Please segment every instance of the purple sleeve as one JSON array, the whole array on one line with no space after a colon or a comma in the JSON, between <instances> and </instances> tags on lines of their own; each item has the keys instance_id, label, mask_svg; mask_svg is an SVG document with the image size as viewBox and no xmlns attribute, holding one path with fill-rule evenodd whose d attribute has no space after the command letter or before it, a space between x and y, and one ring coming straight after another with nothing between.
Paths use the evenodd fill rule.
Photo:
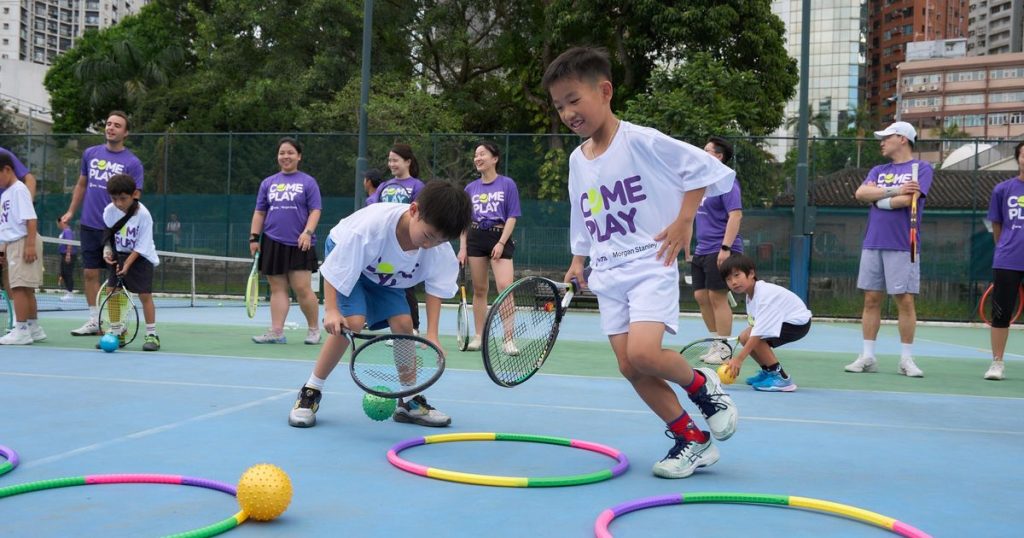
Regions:
<instances>
[{"instance_id":1,"label":"purple sleeve","mask_svg":"<svg viewBox=\"0 0 1024 538\"><path fill-rule=\"evenodd\" d=\"M877 179L877 173L879 166L876 166L871 169L867 175L865 179L860 185L866 185L877 186L876 177Z\"/></svg>"},{"instance_id":2,"label":"purple sleeve","mask_svg":"<svg viewBox=\"0 0 1024 538\"><path fill-rule=\"evenodd\" d=\"M135 180L136 186L139 191L143 191L144 179L144 169L141 161L136 159L132 164L131 168L128 172L133 178Z\"/></svg>"},{"instance_id":3,"label":"purple sleeve","mask_svg":"<svg viewBox=\"0 0 1024 538\"><path fill-rule=\"evenodd\" d=\"M418 195L425 185L422 181L417 178L414 178L411 198L415 201Z\"/></svg>"},{"instance_id":4,"label":"purple sleeve","mask_svg":"<svg viewBox=\"0 0 1024 538\"><path fill-rule=\"evenodd\" d=\"M931 184L932 184L934 171L931 165L925 162L921 162L921 166L919 166L918 181L921 191L923 197L927 197Z\"/></svg>"},{"instance_id":5,"label":"purple sleeve","mask_svg":"<svg viewBox=\"0 0 1024 538\"><path fill-rule=\"evenodd\" d=\"M1004 194L1003 191L1003 187L1006 183L999 183L993 190L990 201L987 217L988 220L994 223L1003 223L1003 213L1002 211Z\"/></svg>"},{"instance_id":6,"label":"purple sleeve","mask_svg":"<svg viewBox=\"0 0 1024 538\"><path fill-rule=\"evenodd\" d=\"M322 210L322 200L319 186L315 178L309 176L309 191L306 197L308 211L318 210Z\"/></svg>"},{"instance_id":7,"label":"purple sleeve","mask_svg":"<svg viewBox=\"0 0 1024 538\"><path fill-rule=\"evenodd\" d=\"M257 197L255 210L258 211L265 212L269 211L268 191L271 178L268 177L261 182Z\"/></svg>"},{"instance_id":8,"label":"purple sleeve","mask_svg":"<svg viewBox=\"0 0 1024 538\"><path fill-rule=\"evenodd\" d=\"M729 212L743 209L742 203L741 190L739 181L734 181L733 186L729 193L722 196L722 200L725 210Z\"/></svg>"},{"instance_id":9,"label":"purple sleeve","mask_svg":"<svg viewBox=\"0 0 1024 538\"><path fill-rule=\"evenodd\" d=\"M88 178L88 165L90 152L88 147L83 153L81 160L80 171L80 176L84 176L84 177Z\"/></svg>"},{"instance_id":10,"label":"purple sleeve","mask_svg":"<svg viewBox=\"0 0 1024 538\"><path fill-rule=\"evenodd\" d=\"M521 210L518 190L517 186L513 180L509 178L506 185L506 204L505 219L512 218L517 218L521 216Z\"/></svg>"}]
</instances>

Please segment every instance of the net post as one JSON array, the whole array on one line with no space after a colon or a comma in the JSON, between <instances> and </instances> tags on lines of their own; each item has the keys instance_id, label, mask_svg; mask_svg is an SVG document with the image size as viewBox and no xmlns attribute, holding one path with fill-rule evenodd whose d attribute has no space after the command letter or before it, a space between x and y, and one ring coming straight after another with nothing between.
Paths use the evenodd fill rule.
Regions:
<instances>
[{"instance_id":1,"label":"net post","mask_svg":"<svg viewBox=\"0 0 1024 538\"><path fill-rule=\"evenodd\" d=\"M195 308L196 304L196 258L191 258L190 285L190 306Z\"/></svg>"}]
</instances>

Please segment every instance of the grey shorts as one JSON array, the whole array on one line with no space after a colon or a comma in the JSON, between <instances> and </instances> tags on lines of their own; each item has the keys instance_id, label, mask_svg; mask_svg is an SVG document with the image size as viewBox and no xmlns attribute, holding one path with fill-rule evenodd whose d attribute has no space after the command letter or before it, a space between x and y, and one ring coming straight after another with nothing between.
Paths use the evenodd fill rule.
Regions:
<instances>
[{"instance_id":1,"label":"grey shorts","mask_svg":"<svg viewBox=\"0 0 1024 538\"><path fill-rule=\"evenodd\" d=\"M870 249L862 249L857 285L858 288L867 291L885 291L888 295L918 294L920 289L920 255L915 264L910 262L909 252L905 251Z\"/></svg>"}]
</instances>

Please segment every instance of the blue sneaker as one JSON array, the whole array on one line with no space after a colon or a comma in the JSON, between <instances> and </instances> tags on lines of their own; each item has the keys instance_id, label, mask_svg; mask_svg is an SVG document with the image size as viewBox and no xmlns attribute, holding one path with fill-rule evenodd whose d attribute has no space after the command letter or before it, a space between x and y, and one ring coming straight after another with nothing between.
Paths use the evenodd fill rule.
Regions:
<instances>
[{"instance_id":1,"label":"blue sneaker","mask_svg":"<svg viewBox=\"0 0 1024 538\"><path fill-rule=\"evenodd\" d=\"M773 392L791 392L797 390L797 385L793 382L791 378L783 378L779 372L767 372L767 377L763 380L751 385L755 390Z\"/></svg>"},{"instance_id":2,"label":"blue sneaker","mask_svg":"<svg viewBox=\"0 0 1024 538\"><path fill-rule=\"evenodd\" d=\"M769 372L761 368L756 375L746 378L746 385L753 385L763 381L769 377Z\"/></svg>"}]
</instances>

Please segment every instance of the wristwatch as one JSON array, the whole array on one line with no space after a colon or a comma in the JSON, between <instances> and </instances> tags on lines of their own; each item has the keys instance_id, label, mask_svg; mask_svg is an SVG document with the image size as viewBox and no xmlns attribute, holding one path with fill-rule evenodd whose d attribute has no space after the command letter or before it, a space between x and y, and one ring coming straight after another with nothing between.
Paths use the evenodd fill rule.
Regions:
<instances>
[{"instance_id":1,"label":"wristwatch","mask_svg":"<svg viewBox=\"0 0 1024 538\"><path fill-rule=\"evenodd\" d=\"M720 248L721 248L722 251L730 252L732 250L730 246L722 244Z\"/></svg>"}]
</instances>

